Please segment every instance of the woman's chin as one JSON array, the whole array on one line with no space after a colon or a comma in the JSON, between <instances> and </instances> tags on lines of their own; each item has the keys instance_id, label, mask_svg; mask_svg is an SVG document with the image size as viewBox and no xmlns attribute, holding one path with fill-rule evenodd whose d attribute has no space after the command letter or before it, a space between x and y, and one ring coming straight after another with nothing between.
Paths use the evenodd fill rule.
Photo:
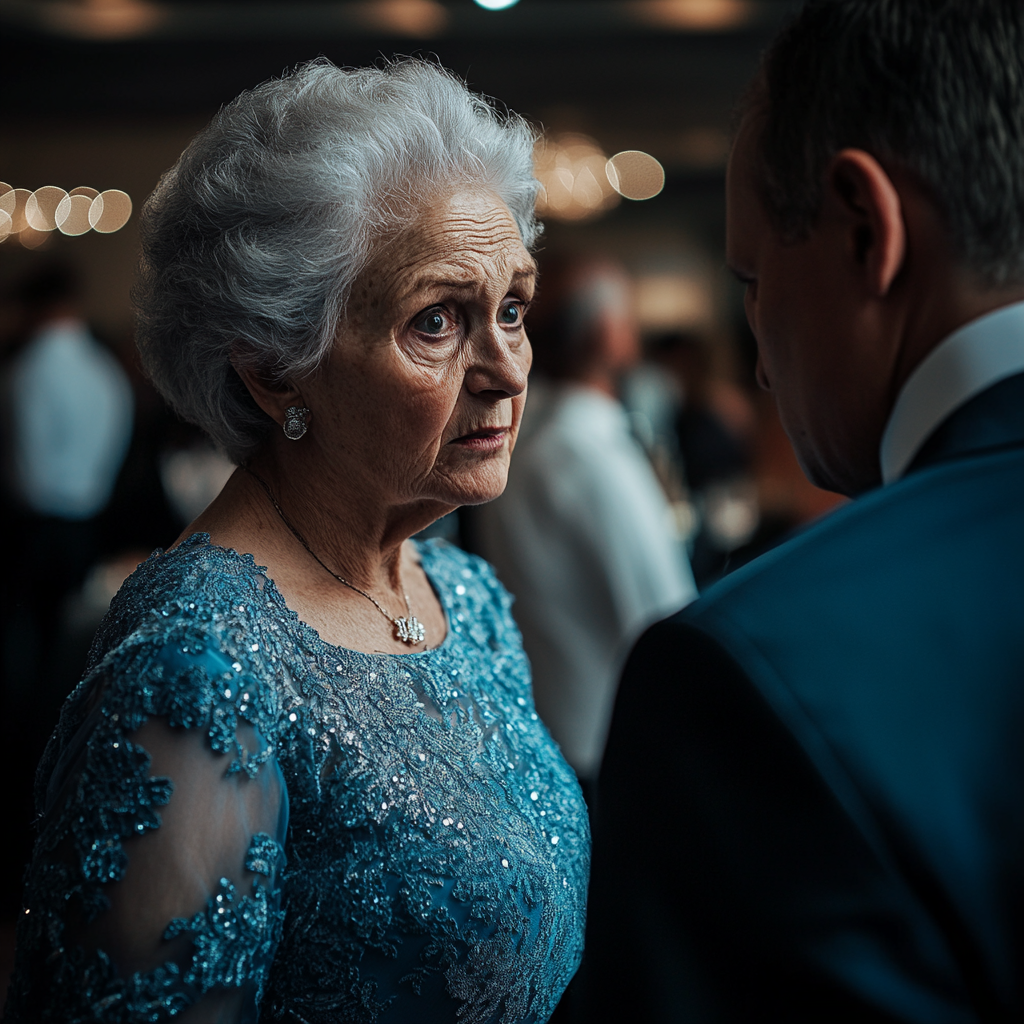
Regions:
<instances>
[{"instance_id":1,"label":"woman's chin","mask_svg":"<svg viewBox=\"0 0 1024 1024\"><path fill-rule=\"evenodd\" d=\"M503 493L507 480L507 465L495 465L486 472L477 472L471 476L467 474L465 478L448 481L447 494L442 498L446 503L459 506L484 504L497 498Z\"/></svg>"}]
</instances>

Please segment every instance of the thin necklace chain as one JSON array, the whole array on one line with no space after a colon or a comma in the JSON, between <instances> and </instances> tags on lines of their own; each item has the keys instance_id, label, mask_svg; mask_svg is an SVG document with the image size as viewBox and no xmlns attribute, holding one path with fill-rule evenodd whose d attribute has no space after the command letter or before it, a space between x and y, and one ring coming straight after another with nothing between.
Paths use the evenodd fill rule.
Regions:
<instances>
[{"instance_id":1,"label":"thin necklace chain","mask_svg":"<svg viewBox=\"0 0 1024 1024\"><path fill-rule=\"evenodd\" d=\"M260 484L280 519L311 557L327 572L344 586L369 600L395 628L398 639L410 645L425 641L425 628L413 615L408 595L403 592L407 610L407 617L394 617L370 594L353 584L335 572L323 562L283 511L266 481L248 466L242 467Z\"/></svg>"}]
</instances>

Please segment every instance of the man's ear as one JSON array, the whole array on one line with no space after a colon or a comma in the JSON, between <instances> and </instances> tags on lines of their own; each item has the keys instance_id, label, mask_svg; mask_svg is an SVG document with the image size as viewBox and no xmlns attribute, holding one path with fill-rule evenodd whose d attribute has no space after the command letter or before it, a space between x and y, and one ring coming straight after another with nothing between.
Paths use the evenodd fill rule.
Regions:
<instances>
[{"instance_id":1,"label":"man's ear","mask_svg":"<svg viewBox=\"0 0 1024 1024\"><path fill-rule=\"evenodd\" d=\"M848 224L853 255L865 272L867 286L875 296L885 297L904 264L907 248L907 235L900 194L889 175L872 155L860 149L843 149L833 158L825 178L826 187Z\"/></svg>"},{"instance_id":2,"label":"man's ear","mask_svg":"<svg viewBox=\"0 0 1024 1024\"><path fill-rule=\"evenodd\" d=\"M275 379L270 375L243 364L232 357L232 365L257 405L280 426L284 424L286 409L290 406L300 406L304 405L300 391L287 381L282 382Z\"/></svg>"}]
</instances>

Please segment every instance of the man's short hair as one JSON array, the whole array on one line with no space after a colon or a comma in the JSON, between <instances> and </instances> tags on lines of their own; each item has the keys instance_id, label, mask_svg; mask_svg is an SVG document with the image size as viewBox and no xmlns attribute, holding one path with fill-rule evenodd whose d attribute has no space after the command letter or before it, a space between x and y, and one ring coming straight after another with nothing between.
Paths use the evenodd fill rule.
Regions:
<instances>
[{"instance_id":1,"label":"man's short hair","mask_svg":"<svg viewBox=\"0 0 1024 1024\"><path fill-rule=\"evenodd\" d=\"M845 146L865 149L885 164L898 166L915 175L947 220L957 257L986 283L993 286L1024 281L1024 2L1020 0L810 0L768 49L745 111L761 115L760 182L765 209L787 239L805 237L820 209L824 174L832 157Z\"/></svg>"}]
</instances>

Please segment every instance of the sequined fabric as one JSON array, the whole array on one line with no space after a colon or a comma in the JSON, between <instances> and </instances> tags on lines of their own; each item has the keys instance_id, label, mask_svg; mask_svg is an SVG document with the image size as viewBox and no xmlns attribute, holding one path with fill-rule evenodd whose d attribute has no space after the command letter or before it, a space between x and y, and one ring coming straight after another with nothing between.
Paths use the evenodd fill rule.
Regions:
<instances>
[{"instance_id":1,"label":"sequined fabric","mask_svg":"<svg viewBox=\"0 0 1024 1024\"><path fill-rule=\"evenodd\" d=\"M526 661L505 593L486 564L440 541L420 544L421 559L449 617L449 635L436 650L402 656L365 654L330 646L297 618L251 557L214 547L197 534L170 554L155 553L123 586L96 638L89 673L67 703L40 769L38 798L45 814L27 887L7 1020L154 1022L166 1020L215 996L229 996L230 1019L245 1021L514 1024L547 1020L580 960L589 856L587 820L578 785L534 711ZM137 850L180 827L183 842L197 845L199 862L235 862L233 874L204 878L205 901L153 926L163 938L159 963L123 976L101 941L105 916L119 914L118 885L147 896L128 907L161 906L166 883L151 856L132 866ZM150 756L135 731L153 718L168 724L170 737L198 736L216 758L220 813L172 818L176 778L150 774ZM234 821L264 823L236 847ZM210 836L216 851L202 849L208 820L229 838ZM232 817L232 800L248 809Z\"/></svg>"}]
</instances>

